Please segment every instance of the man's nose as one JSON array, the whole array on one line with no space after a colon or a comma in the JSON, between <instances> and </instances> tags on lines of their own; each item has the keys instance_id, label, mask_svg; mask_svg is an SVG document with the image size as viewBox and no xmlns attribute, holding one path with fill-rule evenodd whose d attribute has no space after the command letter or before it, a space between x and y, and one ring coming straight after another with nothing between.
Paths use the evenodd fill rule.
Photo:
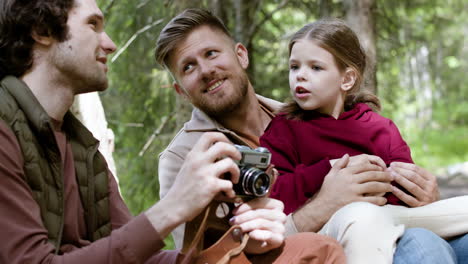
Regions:
<instances>
[{"instance_id":1,"label":"man's nose","mask_svg":"<svg viewBox=\"0 0 468 264\"><path fill-rule=\"evenodd\" d=\"M102 34L101 45L103 49L106 53L106 54L110 54L116 51L117 48L115 44L112 40L107 34L108 33L102 32Z\"/></svg>"},{"instance_id":2,"label":"man's nose","mask_svg":"<svg viewBox=\"0 0 468 264\"><path fill-rule=\"evenodd\" d=\"M213 64L211 62L204 60L198 62L202 77L205 78L211 78L215 72L215 68Z\"/></svg>"}]
</instances>

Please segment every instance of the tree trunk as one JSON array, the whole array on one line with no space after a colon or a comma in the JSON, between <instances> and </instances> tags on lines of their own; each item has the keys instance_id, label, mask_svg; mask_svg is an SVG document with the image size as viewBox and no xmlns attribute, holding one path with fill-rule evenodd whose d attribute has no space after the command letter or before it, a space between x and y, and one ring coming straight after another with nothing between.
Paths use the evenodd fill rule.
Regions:
<instances>
[{"instance_id":1,"label":"tree trunk","mask_svg":"<svg viewBox=\"0 0 468 264\"><path fill-rule=\"evenodd\" d=\"M235 40L241 43L246 47L250 54L249 59L249 66L247 72L250 78L250 81L254 84L255 77L254 74L255 65L253 56L251 56L254 52L253 42L254 32L253 32L256 26L256 21L255 16L259 14L261 7L261 0L233 0L233 6L235 11L234 28L234 36Z\"/></svg>"},{"instance_id":2,"label":"tree trunk","mask_svg":"<svg viewBox=\"0 0 468 264\"><path fill-rule=\"evenodd\" d=\"M225 0L211 0L210 4L210 8L214 15L215 15L221 19L225 24L227 26L228 26L230 21L229 16L229 10L230 6L228 5L226 5Z\"/></svg>"},{"instance_id":3,"label":"tree trunk","mask_svg":"<svg viewBox=\"0 0 468 264\"><path fill-rule=\"evenodd\" d=\"M114 151L114 132L108 127L103 106L102 105L100 98L97 92L82 94L75 97L75 100L72 106L71 111L91 132L96 139L100 141L99 150L104 157L108 165L109 169L113 174L116 180L118 179L115 163L112 154Z\"/></svg>"},{"instance_id":4,"label":"tree trunk","mask_svg":"<svg viewBox=\"0 0 468 264\"><path fill-rule=\"evenodd\" d=\"M331 16L331 10L332 12L331 4L329 0L320 0L318 4L319 8L319 17L323 18L327 18Z\"/></svg>"},{"instance_id":5,"label":"tree trunk","mask_svg":"<svg viewBox=\"0 0 468 264\"><path fill-rule=\"evenodd\" d=\"M364 75L364 83L362 87L376 94L377 92L376 67L377 55L376 51L375 16L376 5L375 0L345 0L344 3L346 15L346 20L349 26L355 31L358 36L367 56L366 66L366 71Z\"/></svg>"}]
</instances>

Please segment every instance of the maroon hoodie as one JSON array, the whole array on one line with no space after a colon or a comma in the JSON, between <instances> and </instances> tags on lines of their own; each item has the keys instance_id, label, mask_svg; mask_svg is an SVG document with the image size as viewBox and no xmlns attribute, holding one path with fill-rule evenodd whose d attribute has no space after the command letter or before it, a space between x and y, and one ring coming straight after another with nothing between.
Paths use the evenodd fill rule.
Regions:
<instances>
[{"instance_id":1,"label":"maroon hoodie","mask_svg":"<svg viewBox=\"0 0 468 264\"><path fill-rule=\"evenodd\" d=\"M321 188L324 178L331 168L329 160L341 158L346 153L352 156L365 153L381 157L387 166L394 161L413 163L408 145L402 138L397 127L390 119L385 118L374 112L365 104L360 103L349 111L342 113L338 119L313 111L309 111L305 120L289 120L284 114L280 114L271 121L260 141L261 146L268 148L272 154L272 162L280 174L272 189L270 197L282 200L285 205L285 213L289 214L302 205ZM390 204L405 204L392 194L388 192L385 196Z\"/></svg>"}]
</instances>

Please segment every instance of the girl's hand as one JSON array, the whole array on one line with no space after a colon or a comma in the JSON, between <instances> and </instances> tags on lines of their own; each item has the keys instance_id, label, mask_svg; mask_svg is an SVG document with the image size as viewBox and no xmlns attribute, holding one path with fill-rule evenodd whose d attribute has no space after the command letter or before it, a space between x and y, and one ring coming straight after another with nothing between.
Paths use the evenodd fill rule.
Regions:
<instances>
[{"instance_id":1,"label":"girl's hand","mask_svg":"<svg viewBox=\"0 0 468 264\"><path fill-rule=\"evenodd\" d=\"M247 253L254 254L261 254L279 247L283 244L285 237L284 238L286 216L283 212L284 206L281 201L270 198L257 198L242 204L233 211L234 216L230 222L233 225L239 225L244 233L247 232L250 238L245 249Z\"/></svg>"}]
</instances>

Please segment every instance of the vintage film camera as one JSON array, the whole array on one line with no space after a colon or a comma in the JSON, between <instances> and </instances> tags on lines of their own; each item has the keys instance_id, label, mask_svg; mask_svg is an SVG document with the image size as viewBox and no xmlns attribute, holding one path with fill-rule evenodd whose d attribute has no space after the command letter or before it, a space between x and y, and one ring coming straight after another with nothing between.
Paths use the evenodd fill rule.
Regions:
<instances>
[{"instance_id":1,"label":"vintage film camera","mask_svg":"<svg viewBox=\"0 0 468 264\"><path fill-rule=\"evenodd\" d=\"M241 160L237 162L240 172L239 182L233 186L233 188L237 195L241 196L260 197L264 196L268 193L271 183L270 176L265 171L269 166L271 158L271 154L266 148L262 147L252 149L246 146L238 145L234 145L238 149L242 156Z\"/></svg>"},{"instance_id":2,"label":"vintage film camera","mask_svg":"<svg viewBox=\"0 0 468 264\"><path fill-rule=\"evenodd\" d=\"M195 240L199 236L199 242L196 242L199 249L208 249L210 246L219 245L215 247L223 247L223 243L218 243L220 238L231 239L232 236L224 236L231 227L228 220L233 216L232 211L235 207L234 203L226 203L222 201L213 200L205 210L192 220L187 223L185 228L184 241L182 252L187 253ZM240 171L239 182L233 186L237 196L242 198L243 202L252 198L265 196L269 191L272 180L266 172L270 163L271 157L271 153L265 148L252 149L246 146L235 145L242 157L240 161L236 161ZM226 173L225 179L230 179L230 174Z\"/></svg>"}]
</instances>

